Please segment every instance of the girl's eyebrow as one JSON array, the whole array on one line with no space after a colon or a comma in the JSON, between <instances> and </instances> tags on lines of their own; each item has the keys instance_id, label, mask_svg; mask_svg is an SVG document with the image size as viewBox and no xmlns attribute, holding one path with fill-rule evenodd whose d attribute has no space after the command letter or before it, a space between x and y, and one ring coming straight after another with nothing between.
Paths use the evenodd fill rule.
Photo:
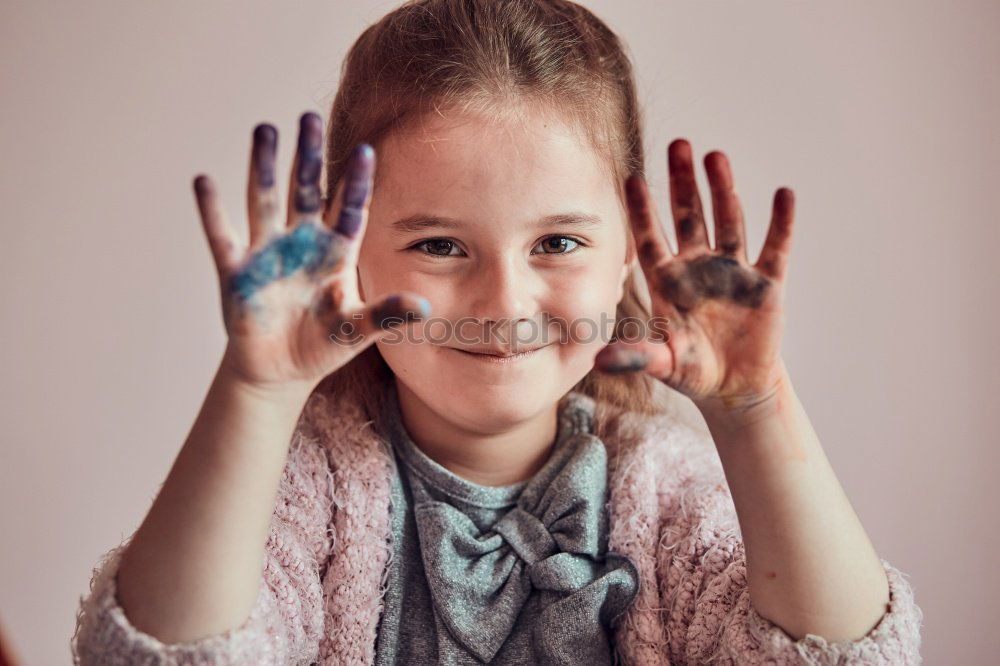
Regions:
<instances>
[{"instance_id":1,"label":"girl's eyebrow","mask_svg":"<svg viewBox=\"0 0 1000 666\"><path fill-rule=\"evenodd\" d=\"M423 231L430 229L459 229L464 226L462 221L458 219L419 213L396 220L389 225L389 230L398 233L411 233ZM534 227L541 227L561 226L581 230L592 230L600 228L603 223L599 216L590 214L570 212L548 215L536 221Z\"/></svg>"}]
</instances>

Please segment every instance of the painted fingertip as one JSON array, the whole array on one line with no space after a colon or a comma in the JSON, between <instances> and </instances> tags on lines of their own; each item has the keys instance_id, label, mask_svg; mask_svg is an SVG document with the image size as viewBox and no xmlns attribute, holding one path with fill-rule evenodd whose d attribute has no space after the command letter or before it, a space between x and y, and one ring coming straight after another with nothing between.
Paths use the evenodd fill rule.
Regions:
<instances>
[{"instance_id":1,"label":"painted fingertip","mask_svg":"<svg viewBox=\"0 0 1000 666\"><path fill-rule=\"evenodd\" d=\"M266 145L275 144L277 139L277 130L274 125L264 122L266 123L260 123L254 127L253 138L254 142Z\"/></svg>"},{"instance_id":2,"label":"painted fingertip","mask_svg":"<svg viewBox=\"0 0 1000 666\"><path fill-rule=\"evenodd\" d=\"M374 161L375 153L374 147L367 143L359 143L354 149L352 153L352 158L366 162Z\"/></svg>"},{"instance_id":3,"label":"painted fingertip","mask_svg":"<svg viewBox=\"0 0 1000 666\"><path fill-rule=\"evenodd\" d=\"M428 299L424 297L418 297L417 301L418 311L418 318L424 318L430 315L432 310L432 306Z\"/></svg>"},{"instance_id":4,"label":"painted fingertip","mask_svg":"<svg viewBox=\"0 0 1000 666\"><path fill-rule=\"evenodd\" d=\"M637 350L632 350L613 345L602 350L598 355L596 362L597 367L604 372L613 373L623 373L639 371L645 368L649 362L649 355L645 352Z\"/></svg>"},{"instance_id":5,"label":"painted fingertip","mask_svg":"<svg viewBox=\"0 0 1000 666\"><path fill-rule=\"evenodd\" d=\"M206 174L198 174L193 181L193 186L194 190L199 197L204 196L212 191L211 180Z\"/></svg>"},{"instance_id":6,"label":"painted fingertip","mask_svg":"<svg viewBox=\"0 0 1000 666\"><path fill-rule=\"evenodd\" d=\"M417 310L405 306L403 299L399 294L390 297L373 311L373 321L376 327L383 329L422 318L429 314L430 306L426 299L418 300Z\"/></svg>"},{"instance_id":7,"label":"painted fingertip","mask_svg":"<svg viewBox=\"0 0 1000 666\"><path fill-rule=\"evenodd\" d=\"M364 185L364 192L359 194L366 196L369 182L373 178L375 163L375 151L369 144L362 143L355 147L350 158L347 173L349 180L348 185L359 184ZM345 201L359 205L364 204L364 197L350 196L350 192L345 192Z\"/></svg>"},{"instance_id":8,"label":"painted fingertip","mask_svg":"<svg viewBox=\"0 0 1000 666\"><path fill-rule=\"evenodd\" d=\"M253 133L253 148L252 155L254 167L257 175L257 183L259 187L272 187L275 183L274 169L276 154L277 130L274 126L267 123L261 123L256 126Z\"/></svg>"},{"instance_id":9,"label":"painted fingertip","mask_svg":"<svg viewBox=\"0 0 1000 666\"><path fill-rule=\"evenodd\" d=\"M300 160L303 155L311 157L321 151L322 147L322 122L318 115L309 111L301 117L298 138L298 149L300 153ZM300 163L300 183L306 179L301 176L301 169L302 165Z\"/></svg>"},{"instance_id":10,"label":"painted fingertip","mask_svg":"<svg viewBox=\"0 0 1000 666\"><path fill-rule=\"evenodd\" d=\"M784 186L776 190L774 197L775 206L778 208L778 212L783 215L787 214L794 204L794 193L792 189Z\"/></svg>"},{"instance_id":11,"label":"painted fingertip","mask_svg":"<svg viewBox=\"0 0 1000 666\"><path fill-rule=\"evenodd\" d=\"M668 167L671 172L675 172L687 167L691 157L690 152L690 144L685 138L677 138L668 145Z\"/></svg>"},{"instance_id":12,"label":"painted fingertip","mask_svg":"<svg viewBox=\"0 0 1000 666\"><path fill-rule=\"evenodd\" d=\"M322 119L319 114L313 111L306 111L300 115L299 124L300 133L306 134L310 134L316 131L322 131Z\"/></svg>"},{"instance_id":13,"label":"painted fingertip","mask_svg":"<svg viewBox=\"0 0 1000 666\"><path fill-rule=\"evenodd\" d=\"M294 201L296 211L300 213L311 214L318 212L322 204L319 182L322 165L322 119L315 112L305 112L300 118L300 123L297 147L298 165L296 174L297 184Z\"/></svg>"},{"instance_id":14,"label":"painted fingertip","mask_svg":"<svg viewBox=\"0 0 1000 666\"><path fill-rule=\"evenodd\" d=\"M370 194L374 169L374 149L368 144L362 143L355 147L351 155L345 177L342 207L338 218L337 231L351 238L355 237L359 231L363 221L364 206Z\"/></svg>"}]
</instances>

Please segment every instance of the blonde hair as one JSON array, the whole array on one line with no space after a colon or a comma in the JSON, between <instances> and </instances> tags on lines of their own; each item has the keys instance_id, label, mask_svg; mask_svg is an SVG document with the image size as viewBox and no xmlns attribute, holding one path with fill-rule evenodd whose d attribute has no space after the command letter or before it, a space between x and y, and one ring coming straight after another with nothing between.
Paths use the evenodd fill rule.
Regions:
<instances>
[{"instance_id":1,"label":"blonde hair","mask_svg":"<svg viewBox=\"0 0 1000 666\"><path fill-rule=\"evenodd\" d=\"M341 69L341 81L330 113L326 150L326 192L335 193L353 146L364 141L376 147L391 133L431 111L453 108L494 117L534 104L559 111L583 132L606 161L624 208L624 181L631 173L643 173L644 162L640 113L632 66L617 36L588 9L567 0L409 0L366 29L351 47ZM370 418L378 418L384 391L393 374L376 346L372 345L321 382L323 390L355 393ZM645 373L607 374L593 369L572 388L613 409L652 414L662 411L654 397L653 378ZM617 304L614 340L622 336L622 321L628 317L648 321L649 313L641 298L633 271L627 276L621 301ZM626 227L629 246L634 253L635 241ZM337 205L329 196L325 206Z\"/></svg>"}]
</instances>

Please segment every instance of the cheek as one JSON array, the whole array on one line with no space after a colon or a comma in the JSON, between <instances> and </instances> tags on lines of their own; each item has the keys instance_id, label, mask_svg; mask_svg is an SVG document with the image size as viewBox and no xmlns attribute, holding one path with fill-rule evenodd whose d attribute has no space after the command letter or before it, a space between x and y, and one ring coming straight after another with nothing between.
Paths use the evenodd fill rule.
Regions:
<instances>
[{"instance_id":1,"label":"cheek","mask_svg":"<svg viewBox=\"0 0 1000 666\"><path fill-rule=\"evenodd\" d=\"M434 336L441 336L441 329L433 327L426 328L420 320L409 324L406 329L397 329L375 343L384 359L394 373L400 377L420 377L426 379L433 377L440 379L448 365L441 362L450 358L446 355L452 353L439 346L444 341ZM429 340L436 340L437 344L432 344Z\"/></svg>"},{"instance_id":2,"label":"cheek","mask_svg":"<svg viewBox=\"0 0 1000 666\"><path fill-rule=\"evenodd\" d=\"M569 343L566 353L578 353L580 346L588 347L592 345L602 346L607 343L613 330L617 301L617 289L616 276L605 275L603 271L587 270L566 274L551 285L543 309L558 320L558 327L568 327Z\"/></svg>"},{"instance_id":3,"label":"cheek","mask_svg":"<svg viewBox=\"0 0 1000 666\"><path fill-rule=\"evenodd\" d=\"M361 248L358 260L359 285L362 289L366 301L378 296L383 296L402 291L408 291L420 294L429 299L434 307L435 315L439 313L441 303L448 299L440 288L440 284L428 279L426 275L414 270L397 252L390 248L383 247L373 242L366 242Z\"/></svg>"}]
</instances>

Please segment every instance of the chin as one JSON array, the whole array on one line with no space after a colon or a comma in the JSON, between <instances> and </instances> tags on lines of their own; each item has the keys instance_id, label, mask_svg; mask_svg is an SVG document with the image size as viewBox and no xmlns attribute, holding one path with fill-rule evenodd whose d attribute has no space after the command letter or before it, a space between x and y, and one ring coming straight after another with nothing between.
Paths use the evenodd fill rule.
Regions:
<instances>
[{"instance_id":1,"label":"chin","mask_svg":"<svg viewBox=\"0 0 1000 666\"><path fill-rule=\"evenodd\" d=\"M482 431L501 430L530 419L556 402L560 398L556 389L543 383L536 382L521 384L481 384L472 388L461 383L452 390L437 390L432 386L420 387L420 393L428 392L424 400L430 402L433 408L457 423L463 423ZM446 401L439 398L445 395L450 396Z\"/></svg>"}]
</instances>

